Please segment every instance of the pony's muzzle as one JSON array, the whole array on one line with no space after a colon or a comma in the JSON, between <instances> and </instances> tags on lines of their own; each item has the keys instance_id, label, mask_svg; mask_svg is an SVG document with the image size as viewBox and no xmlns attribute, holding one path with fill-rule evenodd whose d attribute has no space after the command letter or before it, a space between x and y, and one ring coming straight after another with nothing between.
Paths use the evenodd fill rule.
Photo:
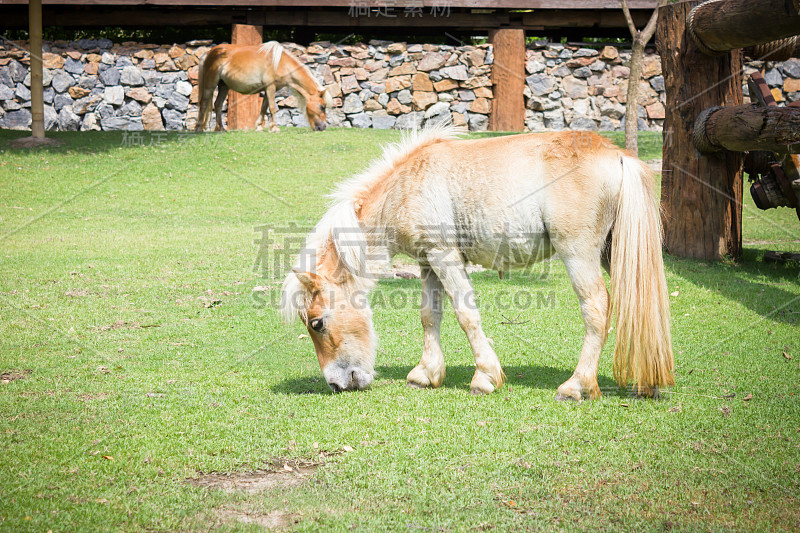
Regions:
<instances>
[{"instance_id":1,"label":"pony's muzzle","mask_svg":"<svg viewBox=\"0 0 800 533\"><path fill-rule=\"evenodd\" d=\"M325 131L327 127L327 126L326 122L315 122L313 128L314 131Z\"/></svg>"},{"instance_id":2,"label":"pony's muzzle","mask_svg":"<svg viewBox=\"0 0 800 533\"><path fill-rule=\"evenodd\" d=\"M329 386L334 393L342 392L352 390L363 390L370 387L374 379L372 374L356 367L350 367L344 368L338 367L329 372L327 367L324 373L326 380Z\"/></svg>"}]
</instances>

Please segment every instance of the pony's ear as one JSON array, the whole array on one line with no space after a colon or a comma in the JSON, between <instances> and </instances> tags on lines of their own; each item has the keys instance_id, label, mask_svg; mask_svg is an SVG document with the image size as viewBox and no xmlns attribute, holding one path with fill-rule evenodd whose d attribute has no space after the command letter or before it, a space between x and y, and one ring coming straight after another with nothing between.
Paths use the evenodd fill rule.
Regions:
<instances>
[{"instance_id":1,"label":"pony's ear","mask_svg":"<svg viewBox=\"0 0 800 533\"><path fill-rule=\"evenodd\" d=\"M323 89L320 91L320 95L323 99L326 107L333 107L333 100L330 94L327 89Z\"/></svg>"},{"instance_id":2,"label":"pony's ear","mask_svg":"<svg viewBox=\"0 0 800 533\"><path fill-rule=\"evenodd\" d=\"M314 292L320 290L322 284L322 280L320 276L314 273L310 272L305 272L294 269L292 271L298 279L303 286L310 292Z\"/></svg>"}]
</instances>

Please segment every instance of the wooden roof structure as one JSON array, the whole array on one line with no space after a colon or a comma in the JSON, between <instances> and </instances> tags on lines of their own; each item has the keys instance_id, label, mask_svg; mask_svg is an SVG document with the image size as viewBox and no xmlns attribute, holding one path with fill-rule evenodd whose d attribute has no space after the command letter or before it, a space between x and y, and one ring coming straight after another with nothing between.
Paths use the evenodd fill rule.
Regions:
<instances>
[{"instance_id":1,"label":"wooden roof structure","mask_svg":"<svg viewBox=\"0 0 800 533\"><path fill-rule=\"evenodd\" d=\"M192 26L196 27L241 24L262 26L266 29L307 28L322 32L351 32L392 30L423 34L445 31L485 31L503 28L523 29L537 35L557 34L565 37L614 35L627 36L628 31L618 0L43 0L43 22L45 26L76 27L82 28L107 26L136 27ZM27 27L27 0L3 0L0 4L0 18L6 27ZM657 0L627 0L637 23L645 24Z\"/></svg>"}]
</instances>

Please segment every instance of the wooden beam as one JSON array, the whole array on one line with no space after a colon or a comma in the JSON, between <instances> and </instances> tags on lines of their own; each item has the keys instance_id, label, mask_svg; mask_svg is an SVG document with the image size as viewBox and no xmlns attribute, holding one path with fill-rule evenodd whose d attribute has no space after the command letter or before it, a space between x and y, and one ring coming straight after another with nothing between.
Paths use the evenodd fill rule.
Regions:
<instances>
[{"instance_id":1,"label":"wooden beam","mask_svg":"<svg viewBox=\"0 0 800 533\"><path fill-rule=\"evenodd\" d=\"M525 31L521 29L500 29L489 31L489 39L493 47L493 60L492 71L493 95L489 125L489 129L493 131L520 131L524 130L525 109L523 92L525 83L525 61L526 57L525 38Z\"/></svg>"},{"instance_id":2,"label":"wooden beam","mask_svg":"<svg viewBox=\"0 0 800 533\"><path fill-rule=\"evenodd\" d=\"M405 6L401 3L392 3L385 0L365 0L357 2L353 0L42 0L45 5L103 6L107 5L154 6L191 6L216 7L245 6L249 8L266 6L271 7L340 7L367 6L384 8L393 4L402 14ZM548 9L569 10L573 9L608 10L619 10L618 0L571 0L567 2L563 0L446 0L421 0L420 4L414 3L414 6L421 5L427 8L435 6L439 7L481 9ZM657 5L657 0L629 0L629 8L652 11ZM3 5L25 5L28 0L3 0Z\"/></svg>"},{"instance_id":3,"label":"wooden beam","mask_svg":"<svg viewBox=\"0 0 800 533\"><path fill-rule=\"evenodd\" d=\"M664 132L661 204L664 212L664 241L668 252L679 256L719 260L726 256L739 257L741 253L742 167L743 155L736 152L725 152L711 156L699 156L692 139L695 119L702 110L713 106L742 104L742 52L738 50L721 57L708 56L699 50L688 34L686 20L690 10L698 2L678 2L662 7L658 18L657 41L666 88L666 114Z\"/></svg>"},{"instance_id":4,"label":"wooden beam","mask_svg":"<svg viewBox=\"0 0 800 533\"><path fill-rule=\"evenodd\" d=\"M753 105L742 105L733 107L711 108L702 112L695 123L695 145L701 153L710 153L724 149L735 151L760 151L783 152L800 149L800 108L792 107L764 107Z\"/></svg>"},{"instance_id":5,"label":"wooden beam","mask_svg":"<svg viewBox=\"0 0 800 533\"><path fill-rule=\"evenodd\" d=\"M699 48L704 52L712 55L726 52L730 50L758 45L800 34L800 2L796 0L716 0L701 4L694 8L688 16L689 33Z\"/></svg>"},{"instance_id":6,"label":"wooden beam","mask_svg":"<svg viewBox=\"0 0 800 533\"><path fill-rule=\"evenodd\" d=\"M242 95L231 90L228 94L227 127L230 130L241 130L254 129L261 105L260 97L256 94L252 95ZM232 44L253 45L261 44L263 37L262 28L258 26L239 24L232 24Z\"/></svg>"},{"instance_id":7,"label":"wooden beam","mask_svg":"<svg viewBox=\"0 0 800 533\"><path fill-rule=\"evenodd\" d=\"M539 10L532 13L520 13L507 10L493 10L489 13L453 8L448 16L433 16L426 10L423 17L405 17L402 12L396 17L355 16L345 7L318 8L310 9L291 7L260 7L248 8L233 6L217 8L213 7L104 5L87 9L81 6L57 5L44 6L44 26L75 27L79 28L112 26L146 28L170 26L216 26L237 23L276 28L299 26L323 28L327 31L345 31L390 28L405 31L412 35L441 32L442 28L470 31L483 31L504 27L515 27L557 36L589 34L593 36L608 35L627 34L626 25L622 12L608 10L585 10L565 9ZM0 6L3 24L10 28L27 28L28 21L27 5L9 5L4 1ZM651 12L637 10L632 13L637 24L645 25Z\"/></svg>"}]
</instances>

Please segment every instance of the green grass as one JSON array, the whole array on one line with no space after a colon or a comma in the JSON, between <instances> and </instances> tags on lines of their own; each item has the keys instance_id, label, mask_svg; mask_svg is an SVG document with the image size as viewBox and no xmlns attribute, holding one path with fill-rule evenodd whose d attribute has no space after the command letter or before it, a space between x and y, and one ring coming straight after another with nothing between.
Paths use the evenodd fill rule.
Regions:
<instances>
[{"instance_id":1,"label":"green grass","mask_svg":"<svg viewBox=\"0 0 800 533\"><path fill-rule=\"evenodd\" d=\"M282 272L254 272L261 226L312 225L324 211L323 197L337 180L359 171L397 131L334 130L319 134L287 128L278 135L243 133L144 137L146 146L124 146L122 133L54 134L65 146L51 150L10 151L5 142L23 134L0 131L0 372L24 377L0 385L0 529L10 531L258 530L220 511L238 510L256 516L280 510L291 518L283 526L300 530L430 530L787 531L800 529L800 335L800 289L797 264L777 265L762 262L764 250L799 250L800 226L792 210L757 211L746 193L743 261L717 264L666 257L678 385L659 400L636 400L616 388L611 377L612 335L600 364L602 399L578 404L554 402L555 389L574 369L584 328L563 266L557 262L500 281L492 271L472 275L483 304L483 321L510 378L507 386L486 398L468 395L473 364L468 345L449 310L442 329L449 374L441 390L407 390L403 380L421 356L421 329L415 303L419 280L384 280L373 295L379 337L378 380L370 391L333 395L326 390L310 343L300 325L282 326L274 309L263 302L276 294ZM207 472L252 472L295 460L322 463L304 484L251 494L209 490L185 482ZM660 156L657 135L642 139L644 160ZM500 309L512 294L530 295L532 304ZM254 286L268 286L267 294L253 298Z\"/></svg>"}]
</instances>

